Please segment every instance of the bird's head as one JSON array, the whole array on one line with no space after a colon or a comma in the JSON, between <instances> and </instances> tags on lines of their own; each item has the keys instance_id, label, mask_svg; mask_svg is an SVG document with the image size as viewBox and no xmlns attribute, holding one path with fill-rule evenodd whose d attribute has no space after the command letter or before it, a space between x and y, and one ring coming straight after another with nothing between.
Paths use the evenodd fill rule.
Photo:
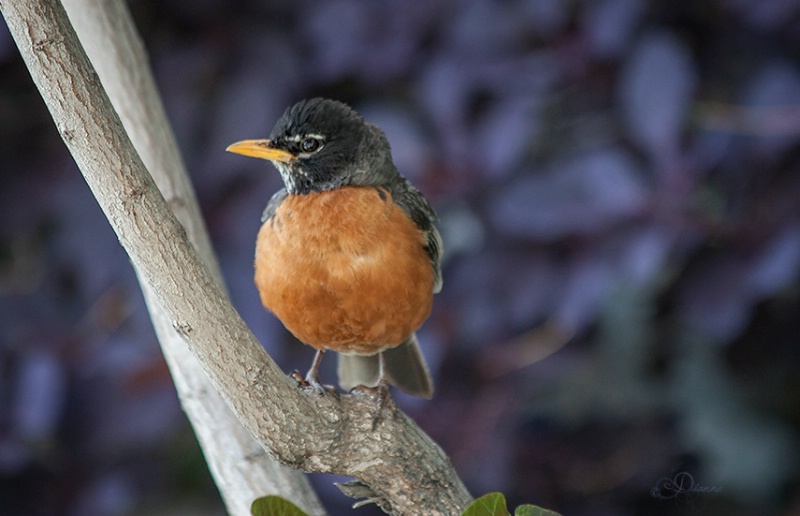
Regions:
<instances>
[{"instance_id":1,"label":"bird's head","mask_svg":"<svg viewBox=\"0 0 800 516\"><path fill-rule=\"evenodd\" d=\"M227 147L226 151L271 161L279 171L289 194L303 194L315 191L324 191L351 185L381 185L393 178L397 173L392 163L388 142L380 130L367 122L347 105L333 100L316 98L299 102L288 108L280 118L273 129L269 139L239 141Z\"/></svg>"}]
</instances>

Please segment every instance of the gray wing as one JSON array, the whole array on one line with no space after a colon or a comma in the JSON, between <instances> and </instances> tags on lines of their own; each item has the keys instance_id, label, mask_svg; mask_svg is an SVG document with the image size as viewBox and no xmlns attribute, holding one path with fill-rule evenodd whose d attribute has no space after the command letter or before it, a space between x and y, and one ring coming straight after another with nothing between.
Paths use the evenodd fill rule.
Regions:
<instances>
[{"instance_id":1,"label":"gray wing","mask_svg":"<svg viewBox=\"0 0 800 516\"><path fill-rule=\"evenodd\" d=\"M443 246L441 237L434 224L438 219L434 210L425 197L412 185L405 179L400 187L393 194L394 201L403 208L414 222L424 232L426 239L426 243L424 247L430 258L434 272L434 281L433 292L438 293L442 287L441 262Z\"/></svg>"}]
</instances>

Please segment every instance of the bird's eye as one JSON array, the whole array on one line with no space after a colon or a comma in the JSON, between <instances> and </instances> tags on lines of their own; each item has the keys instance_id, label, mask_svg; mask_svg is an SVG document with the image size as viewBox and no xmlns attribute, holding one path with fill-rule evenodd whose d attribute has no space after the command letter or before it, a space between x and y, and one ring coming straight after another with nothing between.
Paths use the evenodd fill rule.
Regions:
<instances>
[{"instance_id":1,"label":"bird's eye","mask_svg":"<svg viewBox=\"0 0 800 516\"><path fill-rule=\"evenodd\" d=\"M319 138L311 137L305 137L300 143L300 148L303 153L312 153L318 151L322 146L322 142Z\"/></svg>"}]
</instances>

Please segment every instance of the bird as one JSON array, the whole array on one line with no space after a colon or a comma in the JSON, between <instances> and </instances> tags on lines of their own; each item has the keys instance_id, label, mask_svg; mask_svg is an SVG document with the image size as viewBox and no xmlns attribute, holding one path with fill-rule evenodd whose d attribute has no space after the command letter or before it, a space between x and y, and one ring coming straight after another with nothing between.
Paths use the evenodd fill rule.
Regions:
<instances>
[{"instance_id":1,"label":"bird","mask_svg":"<svg viewBox=\"0 0 800 516\"><path fill-rule=\"evenodd\" d=\"M320 364L325 350L337 352L339 386L346 391L360 388L389 390L389 384L413 396L430 400L434 390L430 372L421 351L415 334L431 313L434 294L442 289L441 262L443 247L435 212L430 203L396 168L385 132L367 121L347 104L330 99L312 98L290 105L276 123L268 139L244 140L229 145L227 151L272 162L285 185L271 197L262 215L256 243L253 277L262 303L301 342L317 350L304 380L296 371L295 377L324 395L326 390L320 379Z\"/></svg>"}]
</instances>

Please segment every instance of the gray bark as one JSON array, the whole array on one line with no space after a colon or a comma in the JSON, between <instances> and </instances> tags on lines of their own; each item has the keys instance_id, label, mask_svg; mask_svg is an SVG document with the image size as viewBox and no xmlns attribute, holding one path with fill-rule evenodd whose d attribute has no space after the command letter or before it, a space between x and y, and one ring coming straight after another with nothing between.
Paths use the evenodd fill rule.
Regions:
<instances>
[{"instance_id":1,"label":"gray bark","mask_svg":"<svg viewBox=\"0 0 800 516\"><path fill-rule=\"evenodd\" d=\"M223 286L221 274L192 188L150 71L144 47L136 31L127 7L122 0L65 0L63 4L78 37L139 156L216 281ZM194 430L229 514L247 516L253 499L270 494L277 494L291 500L311 514L325 514L306 477L300 472L286 468L269 458L260 445L241 424L211 384L199 363L175 329L157 301L157 296L146 281L141 281L144 297L182 406Z\"/></svg>"}]
</instances>

